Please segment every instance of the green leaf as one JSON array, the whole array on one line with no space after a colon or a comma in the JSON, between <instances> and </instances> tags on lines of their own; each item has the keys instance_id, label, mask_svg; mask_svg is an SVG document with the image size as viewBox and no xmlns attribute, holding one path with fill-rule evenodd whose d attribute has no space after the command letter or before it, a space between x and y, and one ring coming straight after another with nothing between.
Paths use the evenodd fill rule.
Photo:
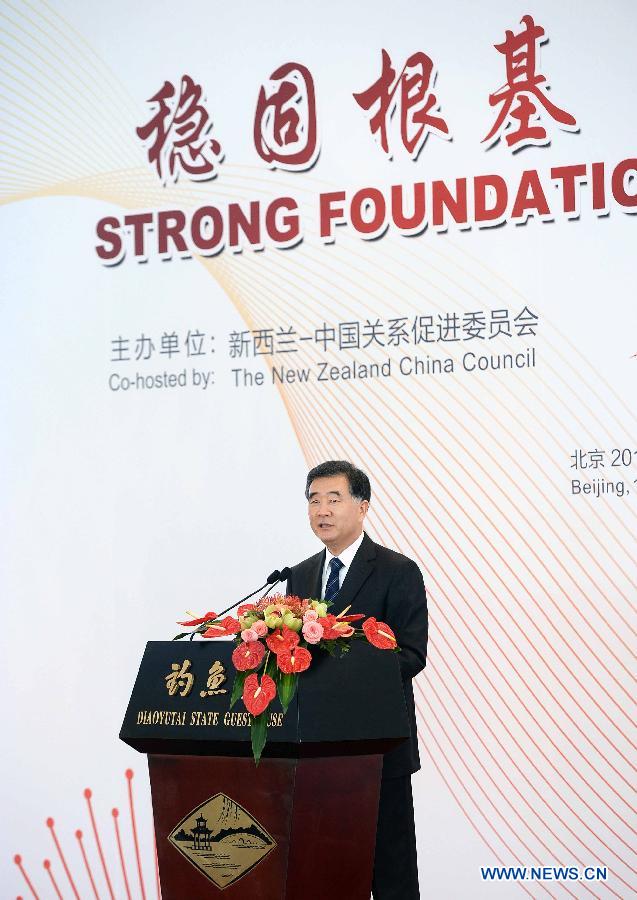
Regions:
<instances>
[{"instance_id":1,"label":"green leaf","mask_svg":"<svg viewBox=\"0 0 637 900\"><path fill-rule=\"evenodd\" d=\"M331 657L336 655L336 640L322 640L320 645L322 649L326 650Z\"/></svg>"},{"instance_id":2,"label":"green leaf","mask_svg":"<svg viewBox=\"0 0 637 900\"><path fill-rule=\"evenodd\" d=\"M248 673L244 671L236 671L229 707L231 709L237 701L242 696L245 679Z\"/></svg>"},{"instance_id":3,"label":"green leaf","mask_svg":"<svg viewBox=\"0 0 637 900\"><path fill-rule=\"evenodd\" d=\"M178 634L177 636L173 637L173 641L181 640L183 638L188 636L190 632L186 632L184 633Z\"/></svg>"},{"instance_id":4,"label":"green leaf","mask_svg":"<svg viewBox=\"0 0 637 900\"><path fill-rule=\"evenodd\" d=\"M251 739L253 755L256 764L258 765L264 747L267 739L267 726L268 714L267 710L257 716L252 718L251 731Z\"/></svg>"},{"instance_id":5,"label":"green leaf","mask_svg":"<svg viewBox=\"0 0 637 900\"><path fill-rule=\"evenodd\" d=\"M293 698L296 690L298 679L298 674L292 673L289 674L281 673L278 684L278 694L284 713L287 713L287 711L289 704Z\"/></svg>"}]
</instances>

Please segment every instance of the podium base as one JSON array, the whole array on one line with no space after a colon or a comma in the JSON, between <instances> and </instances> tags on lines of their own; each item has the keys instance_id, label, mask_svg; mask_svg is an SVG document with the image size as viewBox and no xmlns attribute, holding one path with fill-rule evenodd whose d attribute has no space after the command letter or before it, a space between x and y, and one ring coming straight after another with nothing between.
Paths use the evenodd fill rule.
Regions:
<instances>
[{"instance_id":1,"label":"podium base","mask_svg":"<svg viewBox=\"0 0 637 900\"><path fill-rule=\"evenodd\" d=\"M222 896L228 900L370 900L382 762L382 755L294 759L262 759L258 768L250 758L151 755L149 761L155 829L163 900L210 900Z\"/></svg>"}]
</instances>

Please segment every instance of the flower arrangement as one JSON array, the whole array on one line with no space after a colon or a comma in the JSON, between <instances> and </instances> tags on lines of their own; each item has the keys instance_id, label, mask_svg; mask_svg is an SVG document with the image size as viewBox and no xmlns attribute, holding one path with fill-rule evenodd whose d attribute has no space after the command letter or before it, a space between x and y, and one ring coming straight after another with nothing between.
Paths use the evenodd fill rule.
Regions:
<instances>
[{"instance_id":1,"label":"flower arrangement","mask_svg":"<svg viewBox=\"0 0 637 900\"><path fill-rule=\"evenodd\" d=\"M337 616L327 611L331 603L279 594L239 606L236 618L229 615L221 618L211 611L201 617L178 623L194 630L178 635L175 640L200 634L204 638L235 636L235 648L231 657L236 671L231 698L230 707L241 697L251 717L251 737L254 760L258 763L267 739L267 708L277 695L285 714L295 693L299 674L308 669L312 661L311 646L318 647L333 655L341 655L348 651L351 639L363 638L376 647L386 650L399 650L396 639L391 627L371 617L367 618L362 614L347 615L349 606ZM354 623L364 620L362 627L357 629Z\"/></svg>"}]
</instances>

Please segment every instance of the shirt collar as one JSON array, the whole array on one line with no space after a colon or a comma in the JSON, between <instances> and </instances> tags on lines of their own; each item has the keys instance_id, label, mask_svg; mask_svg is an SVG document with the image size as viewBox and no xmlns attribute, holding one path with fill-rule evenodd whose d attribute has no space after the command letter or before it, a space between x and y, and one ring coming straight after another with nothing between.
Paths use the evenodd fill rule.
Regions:
<instances>
[{"instance_id":1,"label":"shirt collar","mask_svg":"<svg viewBox=\"0 0 637 900\"><path fill-rule=\"evenodd\" d=\"M327 567L332 559L338 556L344 567L348 568L351 564L364 538L364 532L362 532L360 536L350 545L337 555L333 554L326 548L325 566Z\"/></svg>"}]
</instances>

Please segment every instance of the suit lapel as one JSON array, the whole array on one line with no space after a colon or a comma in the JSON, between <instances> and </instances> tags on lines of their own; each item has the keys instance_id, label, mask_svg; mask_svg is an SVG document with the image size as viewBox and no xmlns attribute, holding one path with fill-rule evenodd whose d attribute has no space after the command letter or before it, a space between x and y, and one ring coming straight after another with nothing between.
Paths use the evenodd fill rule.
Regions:
<instances>
[{"instance_id":1,"label":"suit lapel","mask_svg":"<svg viewBox=\"0 0 637 900\"><path fill-rule=\"evenodd\" d=\"M320 599L322 595L322 579L326 553L324 549L318 556L317 561L310 576L310 593L306 595L315 599Z\"/></svg>"},{"instance_id":2,"label":"suit lapel","mask_svg":"<svg viewBox=\"0 0 637 900\"><path fill-rule=\"evenodd\" d=\"M374 570L376 562L376 546L366 534L354 558L336 599L334 607L329 610L336 614L341 612L345 607L352 604L365 583Z\"/></svg>"},{"instance_id":3,"label":"suit lapel","mask_svg":"<svg viewBox=\"0 0 637 900\"><path fill-rule=\"evenodd\" d=\"M320 599L322 587L322 579L325 557L325 549L309 559L303 566L302 570L299 574L299 580L295 587L297 595L303 598Z\"/></svg>"}]
</instances>

